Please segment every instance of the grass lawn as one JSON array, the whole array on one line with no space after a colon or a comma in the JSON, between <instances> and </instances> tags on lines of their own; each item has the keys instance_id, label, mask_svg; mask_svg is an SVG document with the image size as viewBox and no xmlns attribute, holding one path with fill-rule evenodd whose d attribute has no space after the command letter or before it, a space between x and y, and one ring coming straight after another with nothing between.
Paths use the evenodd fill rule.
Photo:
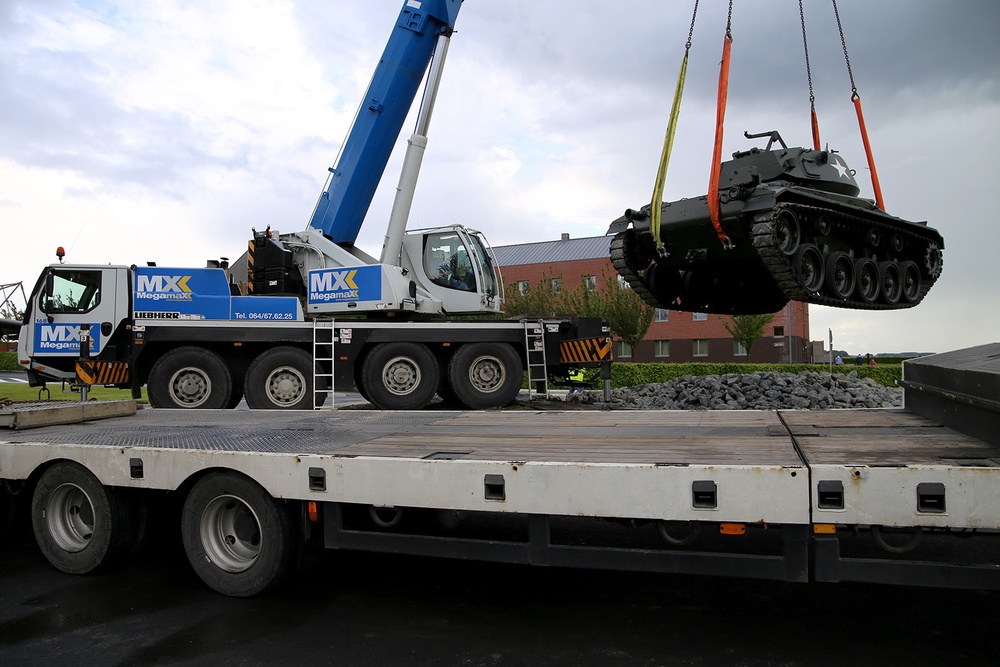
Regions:
<instances>
[{"instance_id":1,"label":"grass lawn","mask_svg":"<svg viewBox=\"0 0 1000 667\"><path fill-rule=\"evenodd\" d=\"M39 400L39 387L31 387L24 383L1 383L0 388L0 402L7 400L17 402L31 402ZM93 386L88 393L88 399L105 401L112 400L131 400L131 391L100 386ZM45 391L42 392L42 400L63 401L80 401L80 392L70 392L67 386L65 393L59 383L48 383L49 394L46 398ZM139 403L149 403L144 388Z\"/></svg>"}]
</instances>

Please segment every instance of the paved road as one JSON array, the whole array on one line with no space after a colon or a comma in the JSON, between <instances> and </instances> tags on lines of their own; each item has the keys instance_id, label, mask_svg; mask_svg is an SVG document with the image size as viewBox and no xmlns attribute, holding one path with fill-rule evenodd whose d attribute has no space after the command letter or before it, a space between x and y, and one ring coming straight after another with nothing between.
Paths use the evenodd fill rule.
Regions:
<instances>
[{"instance_id":1,"label":"paved road","mask_svg":"<svg viewBox=\"0 0 1000 667\"><path fill-rule=\"evenodd\" d=\"M741 665L745 666L846 665L994 665L998 663L995 639L999 593L846 584L810 585L731 579L551 569L394 556L323 552L276 593L259 599L239 600L219 596L200 585L173 541L147 547L120 571L103 576L75 577L52 570L29 540L9 541L0 550L0 663L6 667L43 664L145 665L150 664L219 665L327 664L348 665Z\"/></svg>"},{"instance_id":2,"label":"paved road","mask_svg":"<svg viewBox=\"0 0 1000 667\"><path fill-rule=\"evenodd\" d=\"M0 371L0 383L27 383L27 377L25 373L20 372Z\"/></svg>"}]
</instances>

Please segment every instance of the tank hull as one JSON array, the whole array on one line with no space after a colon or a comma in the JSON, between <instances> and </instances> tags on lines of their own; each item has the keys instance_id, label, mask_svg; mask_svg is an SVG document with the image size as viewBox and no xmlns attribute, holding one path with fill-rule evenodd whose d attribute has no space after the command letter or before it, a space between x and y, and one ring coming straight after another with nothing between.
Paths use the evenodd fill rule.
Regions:
<instances>
[{"instance_id":1,"label":"tank hull","mask_svg":"<svg viewBox=\"0 0 1000 667\"><path fill-rule=\"evenodd\" d=\"M925 223L910 222L884 213L868 200L856 197L857 187L841 159L826 152L786 149L779 151L752 151L723 164L720 192L720 224L732 245L723 245L709 217L707 196L662 203L659 236L652 231L648 207L631 211L611 224L611 260L620 274L649 304L664 308L735 315L778 312L790 299L842 308L878 310L910 308L922 300L941 273L944 242L940 234ZM808 179L801 174L803 162L814 172ZM847 181L837 174L848 173ZM762 175L774 177L765 182Z\"/></svg>"}]
</instances>

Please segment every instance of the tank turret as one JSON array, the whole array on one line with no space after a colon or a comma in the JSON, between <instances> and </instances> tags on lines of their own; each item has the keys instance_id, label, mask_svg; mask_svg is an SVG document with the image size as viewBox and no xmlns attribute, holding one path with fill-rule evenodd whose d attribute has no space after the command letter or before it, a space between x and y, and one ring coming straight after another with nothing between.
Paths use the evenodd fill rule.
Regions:
<instances>
[{"instance_id":1,"label":"tank turret","mask_svg":"<svg viewBox=\"0 0 1000 667\"><path fill-rule=\"evenodd\" d=\"M860 197L854 173L836 151L786 147L776 131L763 134L771 138L766 148L738 152L721 164L719 181L720 223L732 246L721 243L709 215L707 196L662 203L658 245L653 233L649 205L627 212L611 224L611 259L619 274L651 305L678 310L731 314L774 313L791 300L855 309L894 309L911 307L920 302L941 273L944 242L940 234L924 222L911 222L886 214L871 201Z\"/></svg>"}]
</instances>

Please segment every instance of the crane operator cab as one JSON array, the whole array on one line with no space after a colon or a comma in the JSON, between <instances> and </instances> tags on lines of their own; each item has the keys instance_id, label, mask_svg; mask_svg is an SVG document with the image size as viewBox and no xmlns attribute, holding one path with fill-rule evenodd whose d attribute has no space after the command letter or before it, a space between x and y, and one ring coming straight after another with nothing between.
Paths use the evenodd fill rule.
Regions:
<instances>
[{"instance_id":1,"label":"crane operator cab","mask_svg":"<svg viewBox=\"0 0 1000 667\"><path fill-rule=\"evenodd\" d=\"M459 226L413 231L404 238L402 265L414 268L415 279L418 284L418 294L424 291L429 299L440 302L442 310L448 313L499 312L503 301L498 273L492 251L480 232Z\"/></svg>"}]
</instances>

